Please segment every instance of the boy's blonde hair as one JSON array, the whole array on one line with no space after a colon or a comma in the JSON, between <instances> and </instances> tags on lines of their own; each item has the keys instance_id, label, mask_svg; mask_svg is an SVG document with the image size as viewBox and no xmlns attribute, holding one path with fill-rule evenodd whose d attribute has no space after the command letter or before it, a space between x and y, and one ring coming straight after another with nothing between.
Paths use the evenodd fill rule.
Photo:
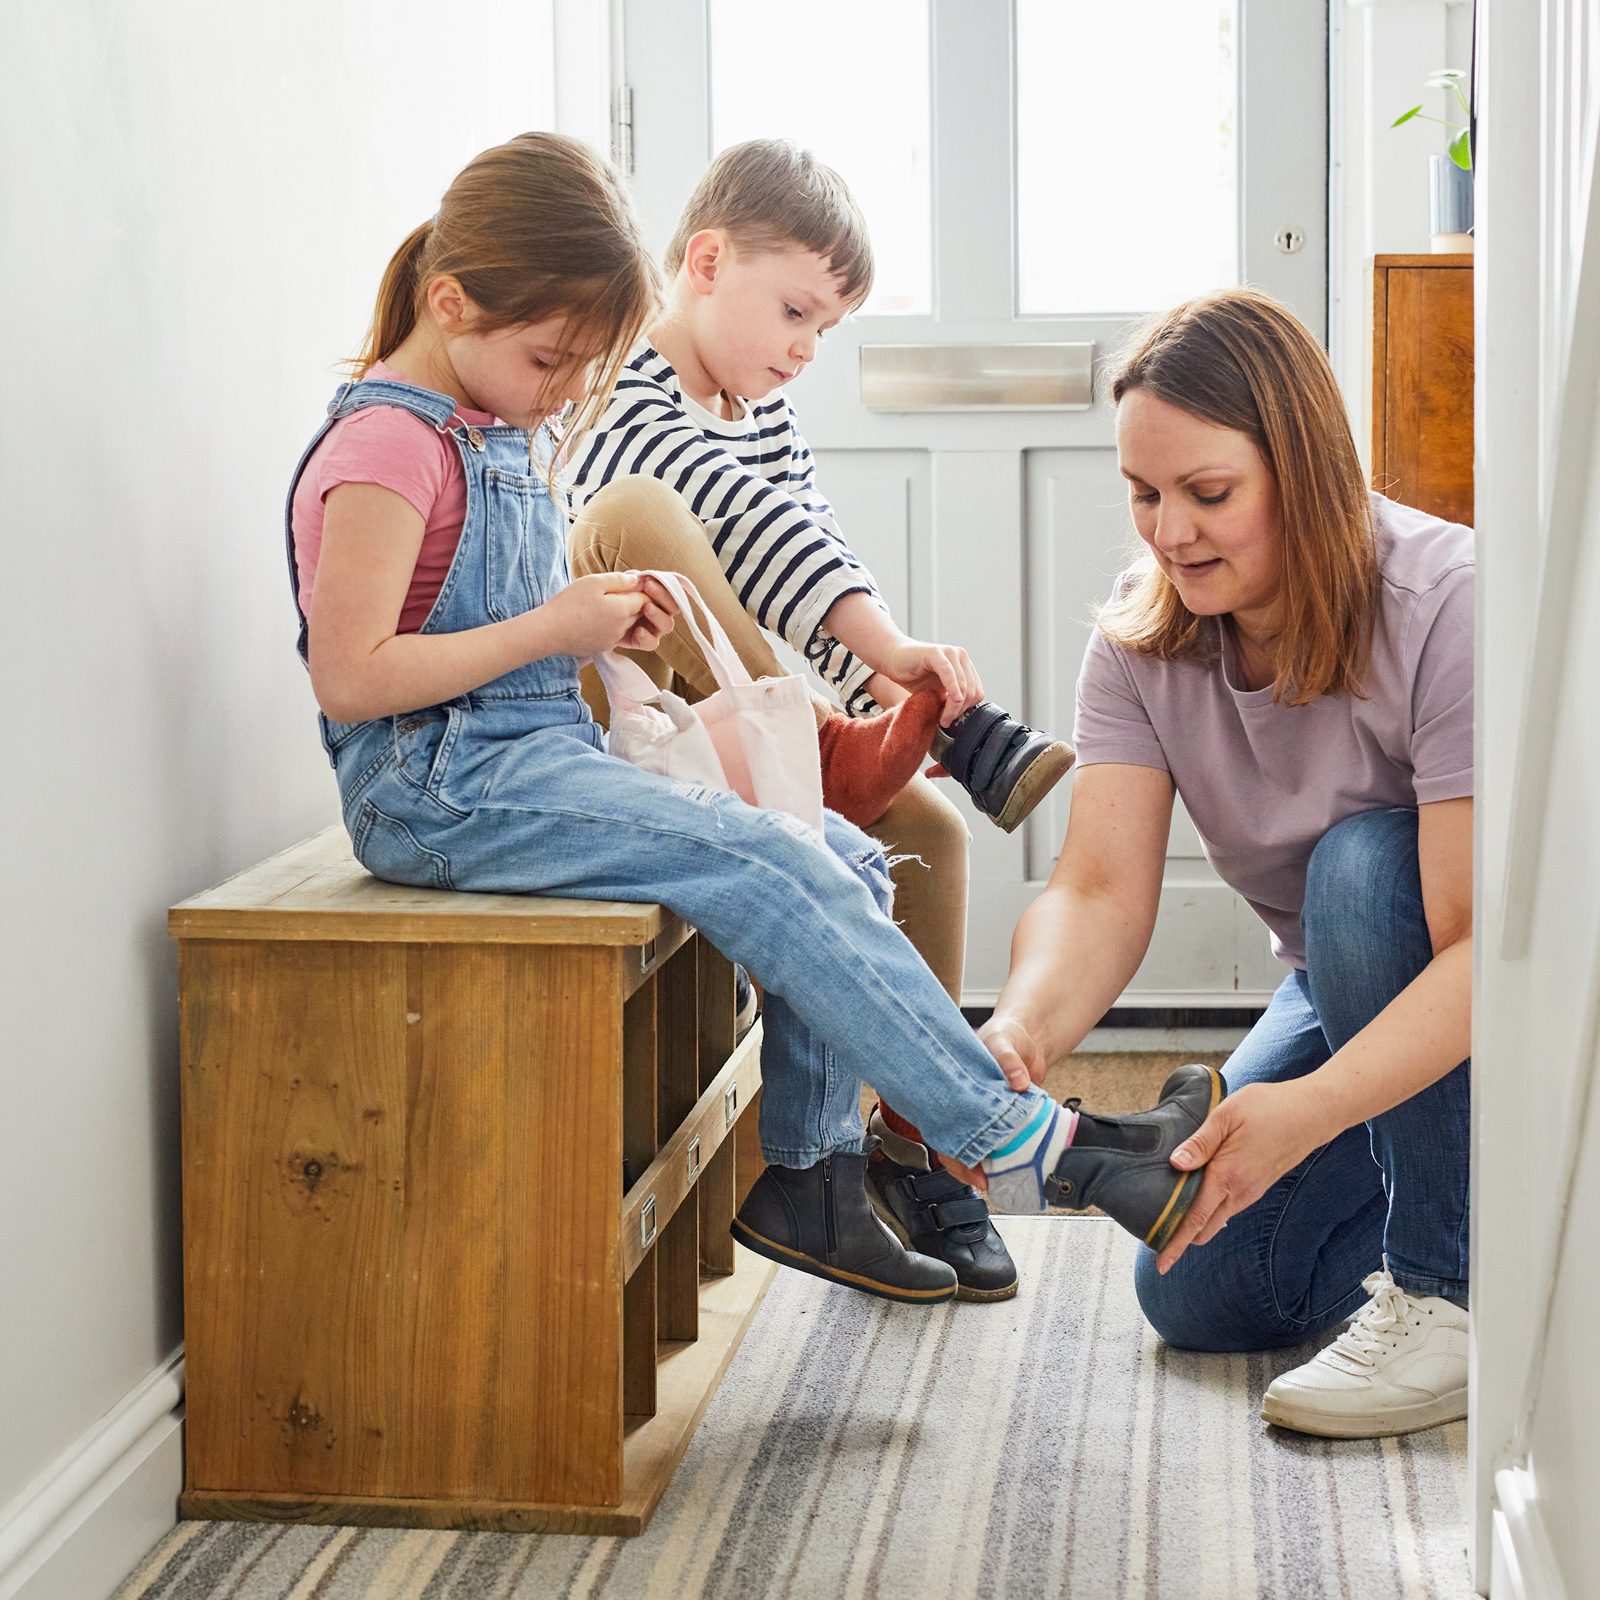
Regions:
<instances>
[{"instance_id":1,"label":"boy's blonde hair","mask_svg":"<svg viewBox=\"0 0 1600 1600\"><path fill-rule=\"evenodd\" d=\"M853 306L866 299L873 282L874 264L866 221L841 176L790 139L758 139L731 146L715 158L688 201L666 254L667 273L676 273L684 260L690 239L705 228L725 231L736 247L756 253L798 247L826 258L834 275L841 280L840 297Z\"/></svg>"},{"instance_id":2,"label":"boy's blonde hair","mask_svg":"<svg viewBox=\"0 0 1600 1600\"><path fill-rule=\"evenodd\" d=\"M1258 291L1237 287L1189 300L1144 327L1110 385L1114 404L1138 388L1209 424L1246 434L1255 444L1276 482L1280 505L1283 564L1283 627L1277 643L1274 701L1298 707L1328 694L1362 698L1380 588L1372 511L1343 400L1326 356L1310 332L1281 303ZM1107 638L1138 653L1166 660L1204 659L1213 653L1215 633L1181 601L1176 587L1148 554L1137 564L1131 581L1098 615L1098 628Z\"/></svg>"}]
</instances>

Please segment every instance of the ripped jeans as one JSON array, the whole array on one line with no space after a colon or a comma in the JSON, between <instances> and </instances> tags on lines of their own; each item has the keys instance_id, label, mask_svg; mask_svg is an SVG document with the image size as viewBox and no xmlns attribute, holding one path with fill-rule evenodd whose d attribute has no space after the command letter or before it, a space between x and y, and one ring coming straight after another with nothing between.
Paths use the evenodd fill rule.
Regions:
<instances>
[{"instance_id":1,"label":"ripped jeans","mask_svg":"<svg viewBox=\"0 0 1600 1600\"><path fill-rule=\"evenodd\" d=\"M359 725L335 753L346 823L358 858L381 879L422 886L663 903L759 978L766 992L761 1142L769 1162L805 1168L829 1153L861 1149L860 1091L863 1080L913 1117L936 1147L971 1165L1019 1132L1036 1109L1037 1093L1015 1094L956 1006L888 915L892 889L880 845L831 812L825 842L786 814L752 808L734 796L671 782L608 756L574 686L570 696L501 701L469 696L444 707Z\"/></svg>"}]
</instances>

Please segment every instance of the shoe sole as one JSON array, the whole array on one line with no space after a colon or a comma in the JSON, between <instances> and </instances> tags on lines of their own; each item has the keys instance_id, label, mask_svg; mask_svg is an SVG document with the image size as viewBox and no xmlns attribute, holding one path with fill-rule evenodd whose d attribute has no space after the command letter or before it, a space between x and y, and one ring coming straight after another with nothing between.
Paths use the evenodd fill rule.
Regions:
<instances>
[{"instance_id":1,"label":"shoe sole","mask_svg":"<svg viewBox=\"0 0 1600 1600\"><path fill-rule=\"evenodd\" d=\"M1159 1252L1169 1241L1186 1216L1202 1184L1205 1168L1184 1174L1177 1182L1166 1204L1143 1240L1148 1247ZM1226 1093L1226 1085L1218 1070L1207 1067L1211 1080L1211 1094L1207 1109L1207 1116L1214 1110Z\"/></svg>"},{"instance_id":2,"label":"shoe sole","mask_svg":"<svg viewBox=\"0 0 1600 1600\"><path fill-rule=\"evenodd\" d=\"M873 1296L901 1303L927 1305L945 1302L957 1298L957 1285L927 1290L898 1288L836 1268L766 1238L735 1217L730 1225L730 1232L736 1240L754 1252L777 1263Z\"/></svg>"},{"instance_id":3,"label":"shoe sole","mask_svg":"<svg viewBox=\"0 0 1600 1600\"><path fill-rule=\"evenodd\" d=\"M1012 833L1070 769L1075 761L1075 751L1065 743L1056 741L1039 753L1018 778L998 816L991 820L1005 833Z\"/></svg>"},{"instance_id":4,"label":"shoe sole","mask_svg":"<svg viewBox=\"0 0 1600 1600\"><path fill-rule=\"evenodd\" d=\"M996 1303L1014 1298L1018 1292L1019 1280L1015 1277L1008 1285L995 1289L981 1289L969 1287L960 1283L959 1274L954 1299L969 1303ZM895 1215L883 1204L869 1180L868 1197L876 1214L906 1250L914 1250L911 1240Z\"/></svg>"},{"instance_id":5,"label":"shoe sole","mask_svg":"<svg viewBox=\"0 0 1600 1600\"><path fill-rule=\"evenodd\" d=\"M1422 1430L1465 1419L1467 1415L1467 1394L1463 1390L1417 1405L1393 1408L1367 1416L1355 1417L1320 1412L1264 1397L1260 1413L1262 1420L1285 1429L1318 1437L1355 1439L1393 1436Z\"/></svg>"}]
</instances>

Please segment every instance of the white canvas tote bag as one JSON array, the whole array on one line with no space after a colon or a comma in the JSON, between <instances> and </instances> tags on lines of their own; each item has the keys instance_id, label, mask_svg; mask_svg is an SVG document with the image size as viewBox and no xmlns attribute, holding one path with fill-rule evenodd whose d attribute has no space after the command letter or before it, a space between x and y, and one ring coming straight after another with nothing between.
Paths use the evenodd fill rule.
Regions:
<instances>
[{"instance_id":1,"label":"white canvas tote bag","mask_svg":"<svg viewBox=\"0 0 1600 1600\"><path fill-rule=\"evenodd\" d=\"M672 692L658 688L636 664L617 652L608 652L594 659L611 704L609 750L622 759L674 779L732 791L752 805L786 811L821 834L823 811L817 729L807 685L798 675L753 680L715 617L702 603L692 583L675 572L651 572L680 607L676 626L685 627L700 648L719 688L711 697L691 705ZM696 609L703 610L703 629Z\"/></svg>"}]
</instances>

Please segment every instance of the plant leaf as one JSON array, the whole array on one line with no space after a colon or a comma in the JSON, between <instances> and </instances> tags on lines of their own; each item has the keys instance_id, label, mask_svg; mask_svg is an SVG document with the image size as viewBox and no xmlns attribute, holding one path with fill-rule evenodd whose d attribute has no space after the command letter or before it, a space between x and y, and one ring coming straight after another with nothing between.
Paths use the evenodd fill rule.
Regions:
<instances>
[{"instance_id":1,"label":"plant leaf","mask_svg":"<svg viewBox=\"0 0 1600 1600\"><path fill-rule=\"evenodd\" d=\"M1417 116L1422 110L1422 106L1419 104L1404 112L1391 123L1390 127L1397 127Z\"/></svg>"},{"instance_id":2,"label":"plant leaf","mask_svg":"<svg viewBox=\"0 0 1600 1600\"><path fill-rule=\"evenodd\" d=\"M1425 86L1432 87L1444 87L1453 82L1462 81L1466 75L1462 69L1437 69L1429 75Z\"/></svg>"},{"instance_id":3,"label":"plant leaf","mask_svg":"<svg viewBox=\"0 0 1600 1600\"><path fill-rule=\"evenodd\" d=\"M1462 169L1471 172L1472 166L1469 132L1467 129L1463 129L1449 141L1448 152L1455 164Z\"/></svg>"}]
</instances>

